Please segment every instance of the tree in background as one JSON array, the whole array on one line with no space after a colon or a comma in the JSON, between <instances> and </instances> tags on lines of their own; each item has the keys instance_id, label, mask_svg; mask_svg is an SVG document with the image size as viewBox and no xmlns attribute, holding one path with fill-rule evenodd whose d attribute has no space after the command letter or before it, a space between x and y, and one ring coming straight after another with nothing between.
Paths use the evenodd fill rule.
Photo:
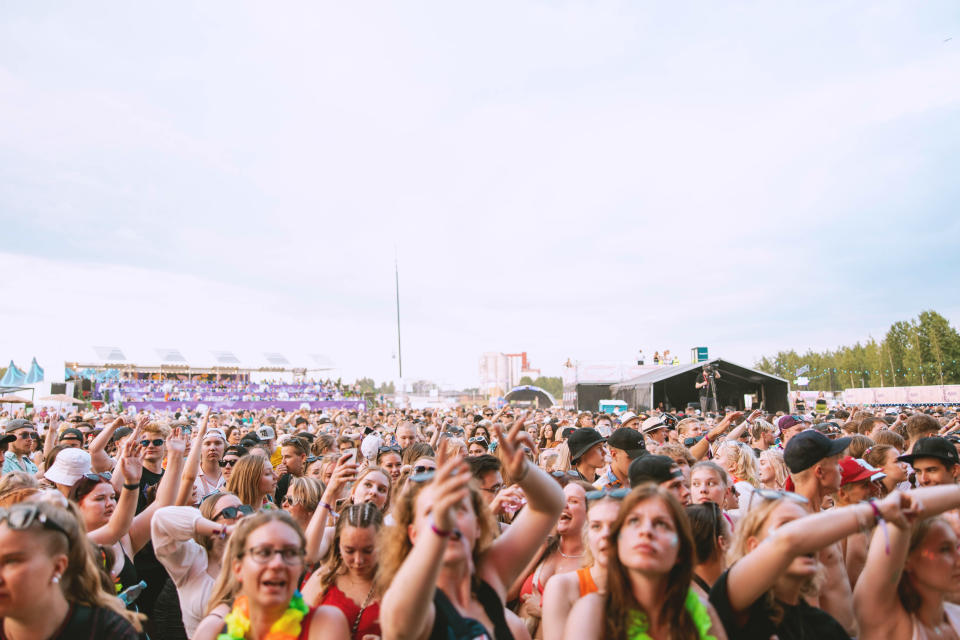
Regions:
<instances>
[{"instance_id":1,"label":"tree in background","mask_svg":"<svg viewBox=\"0 0 960 640\"><path fill-rule=\"evenodd\" d=\"M854 387L954 384L960 383L960 333L939 313L929 310L921 312L917 318L893 323L880 342L869 336L867 343L840 347L833 351L815 352L811 350L800 356L793 350L779 352L773 357L763 357L756 364L757 369L793 381L797 376L797 370L806 364L810 371L803 375L810 379L809 390L837 390Z\"/></svg>"}]
</instances>

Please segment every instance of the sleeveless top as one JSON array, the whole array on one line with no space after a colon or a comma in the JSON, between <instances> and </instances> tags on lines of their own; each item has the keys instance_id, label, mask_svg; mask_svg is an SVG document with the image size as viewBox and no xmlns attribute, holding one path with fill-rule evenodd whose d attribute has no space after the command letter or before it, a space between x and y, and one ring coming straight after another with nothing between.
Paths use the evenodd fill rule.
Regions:
<instances>
[{"instance_id":1,"label":"sleeveless top","mask_svg":"<svg viewBox=\"0 0 960 640\"><path fill-rule=\"evenodd\" d=\"M371 635L382 636L381 629L379 622L379 612L380 604L377 600L370 602L362 611L360 606L336 586L332 584L323 595L318 605L328 605L336 607L342 611L351 629L356 628L356 632L352 635L354 640L362 640L364 635Z\"/></svg>"},{"instance_id":2,"label":"sleeveless top","mask_svg":"<svg viewBox=\"0 0 960 640\"><path fill-rule=\"evenodd\" d=\"M441 589L436 589L434 597L435 617L429 640L514 640L506 621L504 606L496 592L485 581L476 581L475 586L475 595L494 627L492 638L484 625L477 620L462 616Z\"/></svg>"},{"instance_id":3,"label":"sleeveless top","mask_svg":"<svg viewBox=\"0 0 960 640\"><path fill-rule=\"evenodd\" d=\"M588 594L593 593L598 591L598 588L593 579L589 567L584 567L576 571L579 584L579 593L581 598Z\"/></svg>"},{"instance_id":4,"label":"sleeveless top","mask_svg":"<svg viewBox=\"0 0 960 640\"><path fill-rule=\"evenodd\" d=\"M943 604L945 617L954 631L960 636L960 606L952 603L944 602ZM923 625L919 622L914 614L910 614L910 617L913 631L911 636L912 640L926 640L931 637L929 633L921 635L920 629Z\"/></svg>"}]
</instances>

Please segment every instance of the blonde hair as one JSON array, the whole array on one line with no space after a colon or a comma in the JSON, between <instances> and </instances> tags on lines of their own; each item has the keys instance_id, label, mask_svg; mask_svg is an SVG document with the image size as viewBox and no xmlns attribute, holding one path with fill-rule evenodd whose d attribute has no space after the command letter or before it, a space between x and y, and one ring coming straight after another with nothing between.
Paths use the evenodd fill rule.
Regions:
<instances>
[{"instance_id":1,"label":"blonde hair","mask_svg":"<svg viewBox=\"0 0 960 640\"><path fill-rule=\"evenodd\" d=\"M199 506L199 510L202 517L208 520L212 520L217 515L216 506L220 499L227 496L237 497L233 493L224 490L216 492L205 497L201 502ZM203 536L198 533L194 533L194 540L209 552L213 547L213 538L209 536Z\"/></svg>"},{"instance_id":2,"label":"blonde hair","mask_svg":"<svg viewBox=\"0 0 960 640\"><path fill-rule=\"evenodd\" d=\"M745 444L730 440L726 440L721 445L717 453L718 456L732 456L734 473L735 478L740 481L746 481L755 488L761 486L758 477L757 459L752 449Z\"/></svg>"},{"instance_id":3,"label":"blonde hair","mask_svg":"<svg viewBox=\"0 0 960 640\"><path fill-rule=\"evenodd\" d=\"M170 426L168 425L155 422L150 422L142 427L141 432L143 434L156 434L161 436L165 440L170 437L172 431Z\"/></svg>"},{"instance_id":4,"label":"blonde hair","mask_svg":"<svg viewBox=\"0 0 960 640\"><path fill-rule=\"evenodd\" d=\"M782 489L785 485L786 481L789 476L789 471L784 461L782 450L769 449L761 452L759 460L765 460L774 468L775 474L775 480L777 487Z\"/></svg>"},{"instance_id":5,"label":"blonde hair","mask_svg":"<svg viewBox=\"0 0 960 640\"><path fill-rule=\"evenodd\" d=\"M321 482L314 478L304 477L299 477L292 479L288 488L287 495L294 499L307 511L311 513L315 511L318 506L322 494Z\"/></svg>"},{"instance_id":6,"label":"blonde hair","mask_svg":"<svg viewBox=\"0 0 960 640\"><path fill-rule=\"evenodd\" d=\"M259 488L261 477L264 471L264 464L269 464L269 459L258 454L249 454L242 457L235 463L233 471L227 483L227 491L237 496L243 504L250 506L255 510L259 509L265 495Z\"/></svg>"},{"instance_id":7,"label":"blonde hair","mask_svg":"<svg viewBox=\"0 0 960 640\"><path fill-rule=\"evenodd\" d=\"M220 572L213 586L206 611L207 616L217 607L222 604L230 605L240 590L240 585L235 576L233 565L244 553L247 540L252 532L265 525L275 521L283 522L296 531L300 540L301 550L305 549L306 541L303 533L296 521L285 511L276 509L262 511L241 519L228 539L221 566Z\"/></svg>"}]
</instances>

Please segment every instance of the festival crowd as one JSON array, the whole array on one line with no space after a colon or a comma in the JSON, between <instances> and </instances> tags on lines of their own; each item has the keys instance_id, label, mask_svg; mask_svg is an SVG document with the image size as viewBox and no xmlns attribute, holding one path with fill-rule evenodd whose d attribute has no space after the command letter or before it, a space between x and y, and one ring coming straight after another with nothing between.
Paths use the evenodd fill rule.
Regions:
<instances>
[{"instance_id":1,"label":"festival crowd","mask_svg":"<svg viewBox=\"0 0 960 640\"><path fill-rule=\"evenodd\" d=\"M885 411L841 406L822 416L732 410L604 414L560 409L524 410L507 406L428 410L377 408L366 411L227 412L31 414L0 417L4 452L0 496L0 639L312 640L707 639L960 639L960 484L960 422L946 406Z\"/></svg>"}]
</instances>

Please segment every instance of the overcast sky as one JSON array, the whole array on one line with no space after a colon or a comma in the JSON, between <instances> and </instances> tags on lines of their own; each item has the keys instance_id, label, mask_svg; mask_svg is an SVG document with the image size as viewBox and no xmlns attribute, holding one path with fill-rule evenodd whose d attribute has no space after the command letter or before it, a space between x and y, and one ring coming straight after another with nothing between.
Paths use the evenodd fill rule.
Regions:
<instances>
[{"instance_id":1,"label":"overcast sky","mask_svg":"<svg viewBox=\"0 0 960 640\"><path fill-rule=\"evenodd\" d=\"M90 359L94 344L144 351L157 347L328 354L347 378L397 379L393 257L399 255L405 377L474 387L482 351L526 351L545 374L559 375L563 360L625 360L668 348L686 358L694 345L745 364L779 349L828 348L880 334L892 323L933 307L958 325L960 258L960 10L955 2L692 3L578 2L99 3L44 3L3 2L0 21L0 359L26 367L33 355L52 373L67 359Z\"/></svg>"}]
</instances>

